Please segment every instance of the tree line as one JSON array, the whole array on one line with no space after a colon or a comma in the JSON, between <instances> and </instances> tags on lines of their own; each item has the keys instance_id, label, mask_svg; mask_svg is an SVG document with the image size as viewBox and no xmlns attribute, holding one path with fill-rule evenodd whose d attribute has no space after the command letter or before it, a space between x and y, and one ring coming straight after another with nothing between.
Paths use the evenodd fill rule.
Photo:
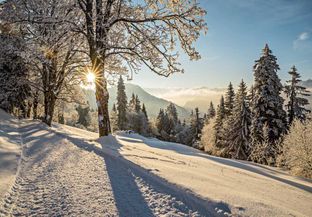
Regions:
<instances>
[{"instance_id":1,"label":"tree line","mask_svg":"<svg viewBox=\"0 0 312 217\"><path fill-rule=\"evenodd\" d=\"M237 89L236 94L231 83L228 87L224 98L222 95L214 118L208 118L204 126L201 141L208 153L224 157L245 160L250 160L261 164L286 166L285 162L289 160L289 155L286 154L287 150L295 150L299 152L305 151L312 155L312 149L311 144L306 146L306 139L311 141L312 137L304 136L294 142L293 136L297 136L294 131L293 123L296 119L296 126L304 128L312 121L309 117L310 110L306 107L309 103L305 97L310 95L306 88L300 85L300 75L294 65L289 72L290 78L283 87L277 74L279 67L277 63L277 59L272 53L268 45L266 45L260 58L256 60L253 68L254 76L254 80L253 84L249 90L243 79ZM306 168L312 169L311 158L303 160ZM283 92L286 96L286 102L281 95ZM292 145L288 142L292 140ZM286 146L284 141L288 141Z\"/></svg>"},{"instance_id":2,"label":"tree line","mask_svg":"<svg viewBox=\"0 0 312 217\"><path fill-rule=\"evenodd\" d=\"M311 144L306 144L306 140L311 143L312 136L308 138L300 132L295 133L297 128L303 128L306 135L312 132L308 127L311 123L309 116L310 110L307 109L308 101L305 97L309 96L309 92L301 84L300 75L294 65L289 72L290 78L283 86L277 74L279 67L277 63L277 59L272 53L268 45L266 45L260 58L256 60L253 68L254 76L254 83L249 89L243 79L235 91L231 82L228 87L225 96L221 96L219 104L216 109L211 101L207 112L201 115L197 107L192 111L189 119L180 121L175 105L171 103L164 109L160 109L156 119L152 122L148 120L144 104L141 112L138 96L133 95L128 104L122 78L119 79L117 97L117 106L113 108L116 130L123 130L130 129L136 132L157 137L166 141L182 143L205 151L218 156L243 160L248 160L267 165L291 166L295 161L290 159L291 150L297 154L304 149L306 153L295 159L303 159L298 163L305 166L299 167L305 171L312 171L311 157L303 157L312 153ZM300 133L303 139L295 141L293 137L298 135ZM312 173L302 172L305 176ZM149 130L142 133L142 128ZM281 96L284 92L286 99ZM298 169L298 164L294 166Z\"/></svg>"}]
</instances>

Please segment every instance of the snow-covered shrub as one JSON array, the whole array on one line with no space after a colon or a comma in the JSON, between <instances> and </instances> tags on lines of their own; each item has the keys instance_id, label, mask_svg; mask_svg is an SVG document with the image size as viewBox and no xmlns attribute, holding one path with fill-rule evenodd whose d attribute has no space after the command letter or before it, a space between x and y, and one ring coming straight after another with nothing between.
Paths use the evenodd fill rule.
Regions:
<instances>
[{"instance_id":1,"label":"snow-covered shrub","mask_svg":"<svg viewBox=\"0 0 312 217\"><path fill-rule=\"evenodd\" d=\"M302 122L296 119L291 126L287 135L286 135L282 144L282 154L279 156L278 161L279 165L283 166L289 169L293 174L303 176L308 178L312 178L312 120L310 119L305 122Z\"/></svg>"},{"instance_id":2,"label":"snow-covered shrub","mask_svg":"<svg viewBox=\"0 0 312 217\"><path fill-rule=\"evenodd\" d=\"M255 144L250 154L248 159L254 162L262 164L269 165L273 166L276 165L276 158L278 155L280 148L280 143L279 141L273 142L263 141L265 142Z\"/></svg>"},{"instance_id":3,"label":"snow-covered shrub","mask_svg":"<svg viewBox=\"0 0 312 217\"><path fill-rule=\"evenodd\" d=\"M276 165L276 161L281 151L281 148L282 138L279 139L274 141L270 140L270 130L271 130L267 123L265 123L265 124L261 132L262 132L263 135L262 142L258 142L252 145L251 152L248 158L248 159L253 161L257 163L274 166Z\"/></svg>"},{"instance_id":4,"label":"snow-covered shrub","mask_svg":"<svg viewBox=\"0 0 312 217\"><path fill-rule=\"evenodd\" d=\"M193 139L192 130L190 126L183 126L182 125L183 129L179 129L181 130L177 133L175 137L176 137L176 142L187 145L191 146L193 141Z\"/></svg>"},{"instance_id":5,"label":"snow-covered shrub","mask_svg":"<svg viewBox=\"0 0 312 217\"><path fill-rule=\"evenodd\" d=\"M213 155L219 155L219 150L216 146L216 142L215 144L216 138L214 125L215 125L216 118L212 119L210 119L208 123L205 124L202 130L201 143L204 147L205 152L206 152Z\"/></svg>"}]
</instances>

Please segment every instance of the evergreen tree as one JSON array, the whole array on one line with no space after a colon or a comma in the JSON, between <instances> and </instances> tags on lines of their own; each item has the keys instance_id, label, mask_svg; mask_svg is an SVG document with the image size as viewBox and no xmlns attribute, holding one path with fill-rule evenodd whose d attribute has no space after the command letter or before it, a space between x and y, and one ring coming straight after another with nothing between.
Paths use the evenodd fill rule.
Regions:
<instances>
[{"instance_id":1,"label":"evergreen tree","mask_svg":"<svg viewBox=\"0 0 312 217\"><path fill-rule=\"evenodd\" d=\"M85 107L85 108L80 105L79 104L77 108L76 106L76 110L78 114L78 119L77 124L80 124L84 126L84 127L88 127L90 124L91 123L90 110L89 106Z\"/></svg>"},{"instance_id":2,"label":"evergreen tree","mask_svg":"<svg viewBox=\"0 0 312 217\"><path fill-rule=\"evenodd\" d=\"M308 92L305 87L299 85L299 82L301 82L300 77L301 77L297 70L295 66L293 66L289 72L291 76L291 80L287 81L287 85L285 87L285 92L289 100L286 106L287 107L288 115L288 121L290 125L296 118L302 121L306 119L306 114L310 112L310 110L306 109L305 106L309 104L308 99L299 96L309 96Z\"/></svg>"},{"instance_id":3,"label":"evergreen tree","mask_svg":"<svg viewBox=\"0 0 312 217\"><path fill-rule=\"evenodd\" d=\"M224 121L226 113L225 109L224 98L225 97L221 96L220 103L218 106L216 114L216 120L214 125L215 135L215 143L217 147L221 147L222 139L223 139L222 132L223 134L223 129Z\"/></svg>"},{"instance_id":4,"label":"evergreen tree","mask_svg":"<svg viewBox=\"0 0 312 217\"><path fill-rule=\"evenodd\" d=\"M249 94L247 95L248 103L249 106L252 107L252 102L254 98L255 93L254 95L254 88L252 84L249 91Z\"/></svg>"},{"instance_id":5,"label":"evergreen tree","mask_svg":"<svg viewBox=\"0 0 312 217\"><path fill-rule=\"evenodd\" d=\"M178 116L176 108L174 104L172 103L171 103L167 106L166 111L166 112L168 119L168 126L169 124L167 132L168 132L170 136L171 134L172 136L176 133L175 130L177 129L175 129L178 123Z\"/></svg>"},{"instance_id":6,"label":"evergreen tree","mask_svg":"<svg viewBox=\"0 0 312 217\"><path fill-rule=\"evenodd\" d=\"M136 111L136 97L134 93L133 92L130 100L129 103L129 110Z\"/></svg>"},{"instance_id":7,"label":"evergreen tree","mask_svg":"<svg viewBox=\"0 0 312 217\"><path fill-rule=\"evenodd\" d=\"M127 122L127 101L127 97L126 95L124 82L122 78L122 76L121 75L118 82L117 91L117 105L118 125L118 129L123 130L127 129L126 128Z\"/></svg>"},{"instance_id":8,"label":"evergreen tree","mask_svg":"<svg viewBox=\"0 0 312 217\"><path fill-rule=\"evenodd\" d=\"M177 110L174 104L172 103L171 103L167 106L166 111L168 115L170 120L171 119L174 123L175 124L179 123L178 122L178 115Z\"/></svg>"},{"instance_id":9,"label":"evergreen tree","mask_svg":"<svg viewBox=\"0 0 312 217\"><path fill-rule=\"evenodd\" d=\"M118 126L118 114L117 109L115 104L113 104L112 113L111 111L110 119L111 127L113 132L117 131L119 129Z\"/></svg>"},{"instance_id":10,"label":"evergreen tree","mask_svg":"<svg viewBox=\"0 0 312 217\"><path fill-rule=\"evenodd\" d=\"M133 130L138 133L145 135L149 132L149 127L148 122L145 105L144 106L144 110L146 111L142 111L140 103L141 103L139 99L138 95L132 94L132 96L129 102L129 105L127 114L128 124L128 128Z\"/></svg>"},{"instance_id":11,"label":"evergreen tree","mask_svg":"<svg viewBox=\"0 0 312 217\"><path fill-rule=\"evenodd\" d=\"M145 105L143 102L142 108L142 112L144 115L146 119L147 122L149 120L148 117Z\"/></svg>"},{"instance_id":12,"label":"evergreen tree","mask_svg":"<svg viewBox=\"0 0 312 217\"><path fill-rule=\"evenodd\" d=\"M242 159L247 160L250 150L250 129L251 119L250 112L249 108L247 104L247 87L243 80L241 82L235 97L233 112L231 116L227 122L227 126L225 130L225 139L227 140L227 144L225 148L225 155L229 156L236 159Z\"/></svg>"},{"instance_id":13,"label":"evergreen tree","mask_svg":"<svg viewBox=\"0 0 312 217\"><path fill-rule=\"evenodd\" d=\"M214 118L216 114L216 111L212 102L210 102L210 104L207 115L206 119L209 119L207 120Z\"/></svg>"},{"instance_id":14,"label":"evergreen tree","mask_svg":"<svg viewBox=\"0 0 312 217\"><path fill-rule=\"evenodd\" d=\"M64 113L60 111L59 110L58 117L58 123L62 124L66 124L65 123Z\"/></svg>"},{"instance_id":15,"label":"evergreen tree","mask_svg":"<svg viewBox=\"0 0 312 217\"><path fill-rule=\"evenodd\" d=\"M137 94L135 97L135 106L134 104L135 110L138 114L141 110L140 100L139 99Z\"/></svg>"},{"instance_id":16,"label":"evergreen tree","mask_svg":"<svg viewBox=\"0 0 312 217\"><path fill-rule=\"evenodd\" d=\"M235 94L232 83L230 81L230 83L227 90L225 97L225 103L224 101L225 109L225 113L226 117L229 117L232 113L233 108L234 106L234 102Z\"/></svg>"},{"instance_id":17,"label":"evergreen tree","mask_svg":"<svg viewBox=\"0 0 312 217\"><path fill-rule=\"evenodd\" d=\"M193 143L199 139L203 125L203 122L201 118L200 119L199 109L197 108L195 108L195 113L192 112L191 117L191 121L190 125L193 136Z\"/></svg>"},{"instance_id":18,"label":"evergreen tree","mask_svg":"<svg viewBox=\"0 0 312 217\"><path fill-rule=\"evenodd\" d=\"M186 126L186 121L187 120L183 119L182 126L186 127L184 126Z\"/></svg>"},{"instance_id":19,"label":"evergreen tree","mask_svg":"<svg viewBox=\"0 0 312 217\"><path fill-rule=\"evenodd\" d=\"M167 132L168 130L168 124L169 126L168 122L169 122L167 114L165 113L163 109L160 109L159 113L156 119L156 126L159 133L162 139L169 139L169 136Z\"/></svg>"},{"instance_id":20,"label":"evergreen tree","mask_svg":"<svg viewBox=\"0 0 312 217\"><path fill-rule=\"evenodd\" d=\"M251 129L252 137L252 142L253 146L260 144L264 141L264 137L263 128L266 123L268 128L267 137L268 142L272 144L279 139L282 134L285 133L286 127L286 114L283 108L283 103L284 101L280 94L282 90L282 85L277 75L277 71L280 69L277 63L277 59L272 53L267 44L266 44L261 57L256 62L254 66L254 96L251 103L252 105L252 125Z\"/></svg>"}]
</instances>

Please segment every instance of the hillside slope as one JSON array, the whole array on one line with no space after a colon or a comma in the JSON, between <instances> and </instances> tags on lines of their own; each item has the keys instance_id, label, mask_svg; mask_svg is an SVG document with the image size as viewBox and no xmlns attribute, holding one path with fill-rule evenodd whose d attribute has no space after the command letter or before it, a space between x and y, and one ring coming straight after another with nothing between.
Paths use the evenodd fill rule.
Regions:
<instances>
[{"instance_id":1,"label":"hillside slope","mask_svg":"<svg viewBox=\"0 0 312 217\"><path fill-rule=\"evenodd\" d=\"M93 138L96 134L73 128L67 128L67 134L61 126L50 128L39 122L24 120L17 125L13 124L17 119L5 125L11 128L11 132L18 132L23 141L23 148L17 176L13 185L4 198L0 197L0 216L121 216L125 217L132 216L171 216L176 217L185 216L224 216L221 212L222 204L208 203L204 200L169 183L137 165L123 158L117 157L108 151L104 152L94 146L87 138ZM104 144L114 137L110 136L103 140ZM0 114L0 125L3 129L3 118ZM213 208L217 208L218 212Z\"/></svg>"},{"instance_id":2,"label":"hillside slope","mask_svg":"<svg viewBox=\"0 0 312 217\"><path fill-rule=\"evenodd\" d=\"M56 125L52 128L48 128L44 124L28 120L24 120L18 125L11 124L12 129L19 132L24 143L23 153L18 176L11 190L0 205L0 215L27 216L33 215L50 216L188 216L312 216L312 180L303 180L278 169L255 164L249 162L226 159L211 156L192 148L180 144L165 142L152 138L146 138L136 134L127 134L123 132L98 139L97 134L79 129L63 125ZM0 115L0 126L3 123Z\"/></svg>"},{"instance_id":3,"label":"hillside slope","mask_svg":"<svg viewBox=\"0 0 312 217\"><path fill-rule=\"evenodd\" d=\"M226 216L287 216L312 216L312 184L311 180L306 180L292 176L286 172L276 168L255 164L250 162L227 159L211 156L190 147L175 143L165 142L152 138L146 138L136 134L128 134L121 132L114 136L107 137L96 139L96 135L81 131L77 132L70 127L65 126L61 126L60 131L64 131L78 138L87 138L94 141L88 143L97 148L105 153L109 153L117 157L125 159L142 167L149 171L153 174L181 187L187 192L192 192L211 204L215 204L215 209Z\"/></svg>"},{"instance_id":4,"label":"hillside slope","mask_svg":"<svg viewBox=\"0 0 312 217\"><path fill-rule=\"evenodd\" d=\"M160 98L154 96L145 91L144 89L137 85L126 83L125 85L126 89L126 93L128 100L129 101L133 93L137 95L142 103L144 103L146 107L148 115L151 117L155 117L158 115L159 111L160 108L164 109L169 105L170 101ZM110 94L109 103L109 109L111 110L113 105L116 101L117 90L116 86L109 88L109 96ZM188 119L190 114L189 111L184 108L180 106L176 105L177 110L178 114L181 119ZM91 107L96 108L96 103L94 93L92 90L86 90L85 92L88 99Z\"/></svg>"}]
</instances>

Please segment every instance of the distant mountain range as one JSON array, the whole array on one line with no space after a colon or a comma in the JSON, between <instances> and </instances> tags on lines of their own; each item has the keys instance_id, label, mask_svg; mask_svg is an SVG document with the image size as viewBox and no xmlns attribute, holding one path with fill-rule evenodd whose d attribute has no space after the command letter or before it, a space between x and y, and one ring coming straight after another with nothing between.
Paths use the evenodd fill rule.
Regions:
<instances>
[{"instance_id":1,"label":"distant mountain range","mask_svg":"<svg viewBox=\"0 0 312 217\"><path fill-rule=\"evenodd\" d=\"M158 115L160 108L165 109L170 103L170 101L155 96L149 93L139 86L130 83L126 83L125 85L126 89L126 94L128 98L128 102L131 97L133 92L135 94L139 96L140 102L145 104L147 112L149 116L149 117L154 118ZM109 102L109 110L111 110L113 105L116 101L117 92L117 88L118 87L114 86L110 88L109 89L109 96L110 94ZM94 92L93 90L85 90L86 97L89 102L91 108L96 109L97 106L96 103ZM186 109L182 107L175 104L177 109L178 114L181 120L182 119L188 119L190 114L190 112Z\"/></svg>"},{"instance_id":2,"label":"distant mountain range","mask_svg":"<svg viewBox=\"0 0 312 217\"><path fill-rule=\"evenodd\" d=\"M214 102L215 108L219 103L220 97L225 94L226 90L225 88L209 88L205 87L193 88L144 88L144 89L137 85L129 83L125 83L128 101L133 93L138 95L142 103L144 103L147 109L148 115L152 118L156 117L158 113L160 108L166 108L171 101L176 105L179 116L182 119L189 119L190 111L196 107L198 107L201 114L205 113L209 106L210 101ZM93 90L85 90L86 96L89 103L92 108L96 109L96 102ZM117 90L116 86L109 88L110 99L109 102L109 108L111 111L113 103L115 103ZM308 79L300 84L308 88L308 90L312 91L312 79ZM306 98L308 98L310 102L309 108L312 108L312 95Z\"/></svg>"},{"instance_id":3,"label":"distant mountain range","mask_svg":"<svg viewBox=\"0 0 312 217\"><path fill-rule=\"evenodd\" d=\"M201 87L197 88L147 88L146 90L157 97L172 101L173 102L189 110L198 107L201 113L203 113L207 111L210 101L212 101L216 107L219 103L221 95L224 95L226 91L226 88L216 88ZM309 90L310 90L312 95L312 78L301 82L301 85L305 86ZM310 102L309 108L312 108L312 96L307 97ZM285 97L283 93L281 94Z\"/></svg>"},{"instance_id":4,"label":"distant mountain range","mask_svg":"<svg viewBox=\"0 0 312 217\"><path fill-rule=\"evenodd\" d=\"M219 103L221 95L225 94L226 90L225 88L219 88L197 87L194 88L162 88L164 89L158 88L151 88L145 89L150 93L160 98L165 98L163 99L169 100L189 110L193 109L197 106L202 114L207 111L211 100L215 106Z\"/></svg>"},{"instance_id":5,"label":"distant mountain range","mask_svg":"<svg viewBox=\"0 0 312 217\"><path fill-rule=\"evenodd\" d=\"M312 88L312 79L307 79L309 80L303 81L301 83L302 85L308 88Z\"/></svg>"}]
</instances>

